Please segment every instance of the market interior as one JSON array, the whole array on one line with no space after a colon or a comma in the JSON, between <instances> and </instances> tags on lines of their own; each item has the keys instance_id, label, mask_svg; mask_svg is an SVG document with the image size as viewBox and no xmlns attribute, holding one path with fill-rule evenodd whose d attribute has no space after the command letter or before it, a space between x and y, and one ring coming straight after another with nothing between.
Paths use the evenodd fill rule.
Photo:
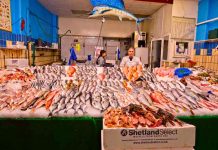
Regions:
<instances>
[{"instance_id":1,"label":"market interior","mask_svg":"<svg viewBox=\"0 0 218 150\"><path fill-rule=\"evenodd\" d=\"M0 0L0 134L0 141L3 149L11 150L42 149L62 150L66 149L99 150L140 150L218 150L216 138L218 119L218 14L217 8L218 1L214 0L68 0Z\"/></svg>"}]
</instances>

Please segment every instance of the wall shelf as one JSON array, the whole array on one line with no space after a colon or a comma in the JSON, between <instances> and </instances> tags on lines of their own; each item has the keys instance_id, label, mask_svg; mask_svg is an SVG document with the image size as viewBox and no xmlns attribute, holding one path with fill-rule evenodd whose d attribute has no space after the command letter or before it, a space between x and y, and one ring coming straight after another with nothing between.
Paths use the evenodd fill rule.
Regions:
<instances>
[{"instance_id":1,"label":"wall shelf","mask_svg":"<svg viewBox=\"0 0 218 150\"><path fill-rule=\"evenodd\" d=\"M58 50L60 49L52 48L40 47L34 47L37 49L41 49L54 50Z\"/></svg>"},{"instance_id":2,"label":"wall shelf","mask_svg":"<svg viewBox=\"0 0 218 150\"><path fill-rule=\"evenodd\" d=\"M195 41L195 43L208 42L218 42L218 38L214 39L210 39L206 40Z\"/></svg>"},{"instance_id":3,"label":"wall shelf","mask_svg":"<svg viewBox=\"0 0 218 150\"><path fill-rule=\"evenodd\" d=\"M28 50L25 48L12 48L4 47L0 47L0 50Z\"/></svg>"}]
</instances>

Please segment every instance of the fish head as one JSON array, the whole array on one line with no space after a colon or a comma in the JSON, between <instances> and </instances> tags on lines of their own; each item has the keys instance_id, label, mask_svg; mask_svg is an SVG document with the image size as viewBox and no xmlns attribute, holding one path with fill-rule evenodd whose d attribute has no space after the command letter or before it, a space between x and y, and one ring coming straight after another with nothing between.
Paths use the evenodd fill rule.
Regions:
<instances>
[{"instance_id":1,"label":"fish head","mask_svg":"<svg viewBox=\"0 0 218 150\"><path fill-rule=\"evenodd\" d=\"M106 15L105 13L106 13L112 10L110 7L97 6L96 8L95 6L91 12L90 11L89 18L94 18Z\"/></svg>"}]
</instances>

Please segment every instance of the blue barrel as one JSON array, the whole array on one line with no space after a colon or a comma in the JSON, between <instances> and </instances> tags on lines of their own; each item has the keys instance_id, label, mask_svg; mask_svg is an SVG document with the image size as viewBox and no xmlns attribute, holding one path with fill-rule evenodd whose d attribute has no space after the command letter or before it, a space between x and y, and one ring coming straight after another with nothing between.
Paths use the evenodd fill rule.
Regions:
<instances>
[{"instance_id":1,"label":"blue barrel","mask_svg":"<svg viewBox=\"0 0 218 150\"><path fill-rule=\"evenodd\" d=\"M88 61L91 61L92 60L91 55L88 55Z\"/></svg>"}]
</instances>

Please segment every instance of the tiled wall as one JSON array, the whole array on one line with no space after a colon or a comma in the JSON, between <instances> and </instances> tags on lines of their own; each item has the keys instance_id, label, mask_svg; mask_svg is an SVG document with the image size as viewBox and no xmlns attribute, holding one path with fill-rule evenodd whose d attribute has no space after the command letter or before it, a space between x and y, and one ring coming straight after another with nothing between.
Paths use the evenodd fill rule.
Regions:
<instances>
[{"instance_id":1,"label":"tiled wall","mask_svg":"<svg viewBox=\"0 0 218 150\"><path fill-rule=\"evenodd\" d=\"M218 50L214 49L212 49L212 51L211 55L208 55L208 49L202 49L201 48L200 53L199 55L196 55L196 50L192 50L191 55L192 60L198 63L196 64L199 66L203 66L208 69L215 71L217 74L218 72Z\"/></svg>"},{"instance_id":2,"label":"tiled wall","mask_svg":"<svg viewBox=\"0 0 218 150\"><path fill-rule=\"evenodd\" d=\"M25 46L28 40L31 40L31 38L24 35L14 34L13 33L1 30L0 31L0 47L6 47L6 40L8 40L12 41L13 46L14 45L16 44L16 40L17 41L25 42Z\"/></svg>"},{"instance_id":3,"label":"tiled wall","mask_svg":"<svg viewBox=\"0 0 218 150\"><path fill-rule=\"evenodd\" d=\"M24 44L27 45L27 42L31 41L32 42L37 42L37 39L34 39L29 36L22 35L18 34L13 34L13 33L1 30L0 31L0 47L6 47L6 40L8 40L12 41L12 44L15 45L16 45L16 42L19 41L26 43ZM43 41L41 41L45 44L43 45L51 46L51 43Z\"/></svg>"},{"instance_id":4,"label":"tiled wall","mask_svg":"<svg viewBox=\"0 0 218 150\"><path fill-rule=\"evenodd\" d=\"M212 49L215 49L218 45L218 41L210 42L212 41L208 42L195 42L194 48L196 51L196 55L200 55L201 49L207 49L207 55L210 56L212 55Z\"/></svg>"}]
</instances>

